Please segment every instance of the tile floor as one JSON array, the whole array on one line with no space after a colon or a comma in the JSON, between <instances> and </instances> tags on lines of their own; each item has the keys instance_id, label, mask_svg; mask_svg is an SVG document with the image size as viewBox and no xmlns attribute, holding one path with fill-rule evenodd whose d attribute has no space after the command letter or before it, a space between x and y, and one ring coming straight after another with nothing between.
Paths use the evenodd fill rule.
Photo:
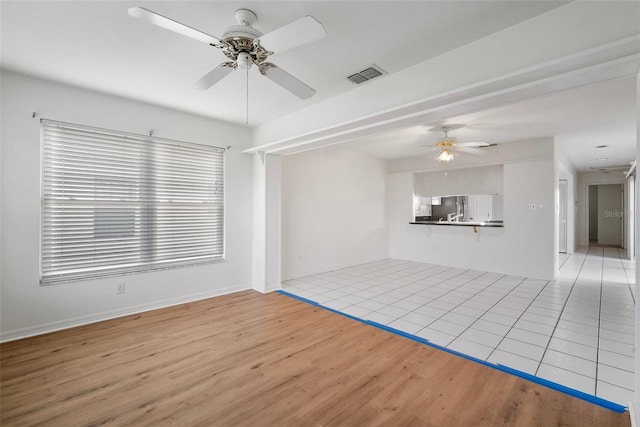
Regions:
<instances>
[{"instance_id":1,"label":"tile floor","mask_svg":"<svg viewBox=\"0 0 640 427\"><path fill-rule=\"evenodd\" d=\"M388 259L283 282L283 290L352 316L377 322L426 339L433 343L485 361L503 365L627 406L632 399L634 385L635 349L635 263L625 259L622 249L593 247L583 249L570 256L560 254L560 277L553 282L402 260Z\"/></svg>"}]
</instances>

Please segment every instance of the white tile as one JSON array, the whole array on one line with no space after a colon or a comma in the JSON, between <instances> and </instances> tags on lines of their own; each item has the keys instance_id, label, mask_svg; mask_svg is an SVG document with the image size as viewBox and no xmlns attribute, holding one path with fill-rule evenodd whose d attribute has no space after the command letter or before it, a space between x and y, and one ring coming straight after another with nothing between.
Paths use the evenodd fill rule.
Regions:
<instances>
[{"instance_id":1,"label":"white tile","mask_svg":"<svg viewBox=\"0 0 640 427\"><path fill-rule=\"evenodd\" d=\"M333 290L322 294L329 297L330 297L334 299L338 299L347 295L343 292L335 290Z\"/></svg>"},{"instance_id":2,"label":"white tile","mask_svg":"<svg viewBox=\"0 0 640 427\"><path fill-rule=\"evenodd\" d=\"M370 311L375 311L385 306L386 305L379 302L371 300L365 300L355 305L357 305L362 308L367 309Z\"/></svg>"},{"instance_id":3,"label":"white tile","mask_svg":"<svg viewBox=\"0 0 640 427\"><path fill-rule=\"evenodd\" d=\"M634 344L635 339L634 335L621 332L614 331L606 329L600 329L600 338L619 342L629 344Z\"/></svg>"},{"instance_id":4,"label":"white tile","mask_svg":"<svg viewBox=\"0 0 640 427\"><path fill-rule=\"evenodd\" d=\"M456 313L451 312L444 315L441 319L454 323L459 325L468 327L475 322L476 318L471 317Z\"/></svg>"},{"instance_id":5,"label":"white tile","mask_svg":"<svg viewBox=\"0 0 640 427\"><path fill-rule=\"evenodd\" d=\"M503 338L503 336L496 335L488 332L471 327L465 331L459 337L469 341L470 341L489 346L493 348L496 347Z\"/></svg>"},{"instance_id":6,"label":"white tile","mask_svg":"<svg viewBox=\"0 0 640 427\"><path fill-rule=\"evenodd\" d=\"M497 348L497 349L505 351L525 357L538 361L541 361L545 348L508 338L504 338Z\"/></svg>"},{"instance_id":7,"label":"white tile","mask_svg":"<svg viewBox=\"0 0 640 427\"><path fill-rule=\"evenodd\" d=\"M602 313L601 315L601 319L607 321L620 323L629 325L633 326L634 324L634 317L632 316L623 316L606 313Z\"/></svg>"},{"instance_id":8,"label":"white tile","mask_svg":"<svg viewBox=\"0 0 640 427\"><path fill-rule=\"evenodd\" d=\"M425 327L437 319L436 317L432 317L428 316L415 312L411 312L400 318L403 320L408 321L421 326Z\"/></svg>"},{"instance_id":9,"label":"white tile","mask_svg":"<svg viewBox=\"0 0 640 427\"><path fill-rule=\"evenodd\" d=\"M548 349L556 350L556 351L568 354L593 361L597 361L597 348L573 342L560 339L556 337L552 337L548 345Z\"/></svg>"},{"instance_id":10,"label":"white tile","mask_svg":"<svg viewBox=\"0 0 640 427\"><path fill-rule=\"evenodd\" d=\"M408 311L412 311L420 307L422 305L421 304L407 300L400 300L391 304L391 306L403 309Z\"/></svg>"},{"instance_id":11,"label":"white tile","mask_svg":"<svg viewBox=\"0 0 640 427\"><path fill-rule=\"evenodd\" d=\"M597 318L577 315L576 314L566 313L562 313L561 318L562 319L567 320L578 323L586 324L588 325L597 327L599 323L599 321Z\"/></svg>"},{"instance_id":12,"label":"white tile","mask_svg":"<svg viewBox=\"0 0 640 427\"><path fill-rule=\"evenodd\" d=\"M345 295L345 296L338 298L340 301L344 301L349 303L350 304L354 305L366 300L364 298L354 295Z\"/></svg>"},{"instance_id":13,"label":"white tile","mask_svg":"<svg viewBox=\"0 0 640 427\"><path fill-rule=\"evenodd\" d=\"M394 302L399 300L400 299L396 298L383 294L372 298L370 299L373 301L379 302L386 305L392 304Z\"/></svg>"},{"instance_id":14,"label":"white tile","mask_svg":"<svg viewBox=\"0 0 640 427\"><path fill-rule=\"evenodd\" d=\"M482 316L485 312L485 310L481 310L472 308L470 307L459 306L454 309L451 312L471 317L475 319L476 319Z\"/></svg>"},{"instance_id":15,"label":"white tile","mask_svg":"<svg viewBox=\"0 0 640 427\"><path fill-rule=\"evenodd\" d=\"M596 363L592 361L556 351L551 349L547 349L543 358L542 363L565 369L569 371L595 379L596 375Z\"/></svg>"},{"instance_id":16,"label":"white tile","mask_svg":"<svg viewBox=\"0 0 640 427\"><path fill-rule=\"evenodd\" d=\"M589 394L594 395L595 391L595 379L585 376L560 368L542 363L539 368L536 375L537 376L548 380Z\"/></svg>"},{"instance_id":17,"label":"white tile","mask_svg":"<svg viewBox=\"0 0 640 427\"><path fill-rule=\"evenodd\" d=\"M570 321L569 320L561 319L556 326L559 328L566 329L572 331L578 332L587 335L598 336L598 327Z\"/></svg>"},{"instance_id":18,"label":"white tile","mask_svg":"<svg viewBox=\"0 0 640 427\"><path fill-rule=\"evenodd\" d=\"M538 314L533 312L527 311L522 315L520 319L526 321L542 324L549 326L555 327L557 320L557 316L551 316Z\"/></svg>"},{"instance_id":19,"label":"white tile","mask_svg":"<svg viewBox=\"0 0 640 427\"><path fill-rule=\"evenodd\" d=\"M371 312L371 310L365 309L361 307L355 306L351 306L338 310L344 313L345 313L355 317L361 318L365 316L367 314Z\"/></svg>"},{"instance_id":20,"label":"white tile","mask_svg":"<svg viewBox=\"0 0 640 427\"><path fill-rule=\"evenodd\" d=\"M511 327L502 324L493 322L487 320L479 319L470 327L494 334L495 335L503 336L507 334L510 328Z\"/></svg>"},{"instance_id":21,"label":"white tile","mask_svg":"<svg viewBox=\"0 0 640 427\"><path fill-rule=\"evenodd\" d=\"M413 312L425 315L431 317L438 318L442 316L447 313L447 311L425 305L414 310L413 311Z\"/></svg>"},{"instance_id":22,"label":"white tile","mask_svg":"<svg viewBox=\"0 0 640 427\"><path fill-rule=\"evenodd\" d=\"M358 296L368 300L379 295L380 295L380 293L376 291L366 290L360 290L355 294Z\"/></svg>"},{"instance_id":23,"label":"white tile","mask_svg":"<svg viewBox=\"0 0 640 427\"><path fill-rule=\"evenodd\" d=\"M631 372L632 374L635 370L635 359L632 357L600 349L599 352L598 363L614 367Z\"/></svg>"},{"instance_id":24,"label":"white tile","mask_svg":"<svg viewBox=\"0 0 640 427\"><path fill-rule=\"evenodd\" d=\"M539 363L536 361L504 351L499 350L495 350L487 360L489 362L509 367L529 374L534 375Z\"/></svg>"},{"instance_id":25,"label":"white tile","mask_svg":"<svg viewBox=\"0 0 640 427\"><path fill-rule=\"evenodd\" d=\"M635 376L630 372L605 365L599 364L598 366L597 379L619 387L625 388L630 390L634 390L634 384Z\"/></svg>"},{"instance_id":26,"label":"white tile","mask_svg":"<svg viewBox=\"0 0 640 427\"><path fill-rule=\"evenodd\" d=\"M348 304L350 303L339 300L331 300L331 301L319 303L324 306L339 311L345 308L350 306L352 304Z\"/></svg>"},{"instance_id":27,"label":"white tile","mask_svg":"<svg viewBox=\"0 0 640 427\"><path fill-rule=\"evenodd\" d=\"M515 323L514 327L532 332L541 334L546 335L551 335L554 330L554 326L544 324L521 319Z\"/></svg>"},{"instance_id":28,"label":"white tile","mask_svg":"<svg viewBox=\"0 0 640 427\"><path fill-rule=\"evenodd\" d=\"M587 345L594 347L598 347L598 338L599 337L580 333L560 328L556 328L552 336L568 341L575 342L580 344Z\"/></svg>"},{"instance_id":29,"label":"white tile","mask_svg":"<svg viewBox=\"0 0 640 427\"><path fill-rule=\"evenodd\" d=\"M466 355L474 357L478 359L485 360L489 355L494 348L474 342L466 340L462 338L457 338L450 344L446 347L448 348Z\"/></svg>"},{"instance_id":30,"label":"white tile","mask_svg":"<svg viewBox=\"0 0 640 427\"><path fill-rule=\"evenodd\" d=\"M424 328L423 326L419 325L400 319L393 321L386 326L388 326L413 335L420 330Z\"/></svg>"},{"instance_id":31,"label":"white tile","mask_svg":"<svg viewBox=\"0 0 640 427\"><path fill-rule=\"evenodd\" d=\"M436 301L428 302L427 306L440 309L442 310L449 311L457 306L457 304L449 303L443 301L435 300Z\"/></svg>"},{"instance_id":32,"label":"white tile","mask_svg":"<svg viewBox=\"0 0 640 427\"><path fill-rule=\"evenodd\" d=\"M597 381L596 396L601 398L607 400L617 403L624 406L629 406L630 402L634 402L634 392L630 390L626 389L601 381Z\"/></svg>"},{"instance_id":33,"label":"white tile","mask_svg":"<svg viewBox=\"0 0 640 427\"><path fill-rule=\"evenodd\" d=\"M376 312L372 312L362 316L366 320L370 320L377 323L381 324L386 325L396 320L396 317L386 315L381 313Z\"/></svg>"},{"instance_id":34,"label":"white tile","mask_svg":"<svg viewBox=\"0 0 640 427\"><path fill-rule=\"evenodd\" d=\"M481 317L481 319L501 324L507 326L511 326L518 320L512 317L502 315L494 313L487 313Z\"/></svg>"},{"instance_id":35,"label":"white tile","mask_svg":"<svg viewBox=\"0 0 640 427\"><path fill-rule=\"evenodd\" d=\"M408 312L409 311L405 310L395 307L390 306L386 306L376 310L376 311L383 314L397 318L399 318L407 314Z\"/></svg>"},{"instance_id":36,"label":"white tile","mask_svg":"<svg viewBox=\"0 0 640 427\"><path fill-rule=\"evenodd\" d=\"M494 313L511 317L518 319L522 314L524 312L521 310L517 310L510 308L495 306L489 310L489 313Z\"/></svg>"},{"instance_id":37,"label":"white tile","mask_svg":"<svg viewBox=\"0 0 640 427\"><path fill-rule=\"evenodd\" d=\"M524 342L538 346L542 347L546 347L550 339L550 336L536 333L520 329L513 327L506 336L509 338Z\"/></svg>"},{"instance_id":38,"label":"white tile","mask_svg":"<svg viewBox=\"0 0 640 427\"><path fill-rule=\"evenodd\" d=\"M327 302L332 301L340 301L330 296L323 294L319 294L312 297L314 298L308 298L312 301L316 301L318 304L326 305ZM347 304L343 307L347 307L351 305L352 304L345 301L341 301L342 304Z\"/></svg>"},{"instance_id":39,"label":"white tile","mask_svg":"<svg viewBox=\"0 0 640 427\"><path fill-rule=\"evenodd\" d=\"M457 336L465 330L467 327L460 325L447 321L439 319L429 325L429 329L435 329L453 336Z\"/></svg>"},{"instance_id":40,"label":"white tile","mask_svg":"<svg viewBox=\"0 0 640 427\"><path fill-rule=\"evenodd\" d=\"M456 337L452 335L436 330L429 328L425 328L420 331L415 334L415 335L423 338L435 344L440 346L445 347L455 339Z\"/></svg>"}]
</instances>

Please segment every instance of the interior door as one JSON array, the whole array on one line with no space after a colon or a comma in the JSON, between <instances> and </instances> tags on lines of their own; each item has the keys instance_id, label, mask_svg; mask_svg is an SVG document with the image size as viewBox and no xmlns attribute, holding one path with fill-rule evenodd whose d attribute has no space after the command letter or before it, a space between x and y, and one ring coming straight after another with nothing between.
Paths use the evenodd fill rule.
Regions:
<instances>
[{"instance_id":1,"label":"interior door","mask_svg":"<svg viewBox=\"0 0 640 427\"><path fill-rule=\"evenodd\" d=\"M559 213L558 218L559 248L559 252L563 253L567 253L567 180L559 180L559 192L558 199Z\"/></svg>"},{"instance_id":2,"label":"interior door","mask_svg":"<svg viewBox=\"0 0 640 427\"><path fill-rule=\"evenodd\" d=\"M598 244L618 247L622 247L623 225L623 205L622 184L607 184L605 185L598 185Z\"/></svg>"}]
</instances>

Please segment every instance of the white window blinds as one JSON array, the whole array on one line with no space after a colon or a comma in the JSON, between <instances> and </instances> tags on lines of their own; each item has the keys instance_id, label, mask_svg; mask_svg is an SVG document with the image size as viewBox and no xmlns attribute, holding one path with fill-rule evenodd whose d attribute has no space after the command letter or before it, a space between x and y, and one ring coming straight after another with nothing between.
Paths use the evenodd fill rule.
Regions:
<instances>
[{"instance_id":1,"label":"white window blinds","mask_svg":"<svg viewBox=\"0 0 640 427\"><path fill-rule=\"evenodd\" d=\"M224 167L224 149L220 148L42 120L43 162L43 201L41 243L41 280L43 284L190 265L221 260L223 256L224 223L223 189Z\"/></svg>"}]
</instances>

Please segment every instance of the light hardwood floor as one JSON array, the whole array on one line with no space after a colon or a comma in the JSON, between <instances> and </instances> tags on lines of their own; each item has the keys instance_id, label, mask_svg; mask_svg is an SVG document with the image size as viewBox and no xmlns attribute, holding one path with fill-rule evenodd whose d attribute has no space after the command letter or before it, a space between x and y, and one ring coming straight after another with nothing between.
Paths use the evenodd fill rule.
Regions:
<instances>
[{"instance_id":1,"label":"light hardwood floor","mask_svg":"<svg viewBox=\"0 0 640 427\"><path fill-rule=\"evenodd\" d=\"M629 415L617 413L544 387L406 339L279 294L266 294L247 291L2 344L0 348L0 422L3 426L24 425L70 426L101 425L173 425L286 426L309 425L372 426L376 425L459 426L503 425L522 426L630 426Z\"/></svg>"}]
</instances>

